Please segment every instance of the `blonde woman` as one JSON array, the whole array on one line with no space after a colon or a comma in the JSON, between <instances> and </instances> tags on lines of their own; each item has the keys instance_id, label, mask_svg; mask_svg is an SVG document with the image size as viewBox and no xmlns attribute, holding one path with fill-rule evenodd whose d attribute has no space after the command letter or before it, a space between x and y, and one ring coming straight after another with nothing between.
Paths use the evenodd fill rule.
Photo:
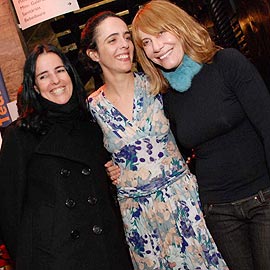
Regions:
<instances>
[{"instance_id":1,"label":"blonde woman","mask_svg":"<svg viewBox=\"0 0 270 270\"><path fill-rule=\"evenodd\" d=\"M146 73L150 78L152 93L164 93L164 108L170 121L173 132L178 142L183 146L195 150L196 160L195 165L201 200L203 205L207 225L220 251L231 270L270 270L270 178L269 174L270 162L270 95L261 77L253 65L236 49L222 49L216 46L205 29L183 10L177 6L165 0L153 0L140 9L133 20L132 29L138 60ZM165 92L170 84L171 89Z\"/></svg>"}]
</instances>

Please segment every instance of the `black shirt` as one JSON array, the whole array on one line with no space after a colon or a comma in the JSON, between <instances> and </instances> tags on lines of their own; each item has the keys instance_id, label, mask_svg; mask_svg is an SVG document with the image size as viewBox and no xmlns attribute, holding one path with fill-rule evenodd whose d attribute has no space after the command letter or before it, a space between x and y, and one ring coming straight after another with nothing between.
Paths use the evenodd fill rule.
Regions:
<instances>
[{"instance_id":1,"label":"black shirt","mask_svg":"<svg viewBox=\"0 0 270 270\"><path fill-rule=\"evenodd\" d=\"M268 166L270 161L270 95L261 77L253 65L239 52L235 49L225 49L218 52L215 57L213 63L204 65L200 72L194 77L190 89L182 93L171 90L164 96L164 109L170 121L172 130L179 144L186 148L194 148L196 156L196 174L199 186L199 190L202 203L221 203L235 201L252 195L260 190L270 186Z\"/></svg>"}]
</instances>

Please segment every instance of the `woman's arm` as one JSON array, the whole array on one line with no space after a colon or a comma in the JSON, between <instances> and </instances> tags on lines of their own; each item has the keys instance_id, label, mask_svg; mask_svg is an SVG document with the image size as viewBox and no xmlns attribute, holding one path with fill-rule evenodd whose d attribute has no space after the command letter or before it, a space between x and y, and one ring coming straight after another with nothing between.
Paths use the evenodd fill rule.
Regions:
<instances>
[{"instance_id":1,"label":"woman's arm","mask_svg":"<svg viewBox=\"0 0 270 270\"><path fill-rule=\"evenodd\" d=\"M243 55L235 49L227 49L227 54L224 54L222 58L220 58L220 65L222 68L224 74L225 82L236 96L243 110L259 136L260 137L265 149L265 153L269 171L270 171L270 93L258 71L252 63Z\"/></svg>"},{"instance_id":2,"label":"woman's arm","mask_svg":"<svg viewBox=\"0 0 270 270\"><path fill-rule=\"evenodd\" d=\"M18 137L17 128L12 125L6 129L2 144L0 155L0 218L0 227L1 237L8 251L12 258L15 258L17 243L16 245L20 221L23 208L23 201L25 192L26 182L27 157L22 144Z\"/></svg>"}]
</instances>

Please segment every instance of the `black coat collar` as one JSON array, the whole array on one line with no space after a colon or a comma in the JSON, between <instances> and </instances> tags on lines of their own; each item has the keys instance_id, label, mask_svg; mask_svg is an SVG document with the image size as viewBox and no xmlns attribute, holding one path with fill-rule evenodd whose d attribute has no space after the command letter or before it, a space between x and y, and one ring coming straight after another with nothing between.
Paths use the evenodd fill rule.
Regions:
<instances>
[{"instance_id":1,"label":"black coat collar","mask_svg":"<svg viewBox=\"0 0 270 270\"><path fill-rule=\"evenodd\" d=\"M103 136L99 128L96 123L87 122L78 123L75 129L70 130L65 128L60 125L56 125L52 127L50 131L45 135L43 137L41 141L38 145L35 150L36 153L60 157L84 163L89 166L92 162L97 156L102 154L107 155L103 147L103 142L102 140ZM94 148L97 151L93 151Z\"/></svg>"}]
</instances>

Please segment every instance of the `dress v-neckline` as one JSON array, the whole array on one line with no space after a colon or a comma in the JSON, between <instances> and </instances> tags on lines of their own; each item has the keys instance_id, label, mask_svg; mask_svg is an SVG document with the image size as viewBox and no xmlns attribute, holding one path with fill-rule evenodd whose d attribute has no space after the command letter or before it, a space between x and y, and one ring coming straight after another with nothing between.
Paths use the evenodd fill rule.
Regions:
<instances>
[{"instance_id":1,"label":"dress v-neckline","mask_svg":"<svg viewBox=\"0 0 270 270\"><path fill-rule=\"evenodd\" d=\"M114 105L113 104L106 96L104 91L104 87L102 86L100 90L101 92L101 94L105 102L115 109L125 120L126 121L130 123L131 124L134 122L135 118L135 112L136 114L135 105L136 97L135 95L136 89L134 89L134 94L132 104L132 119L130 119L126 116Z\"/></svg>"}]
</instances>

